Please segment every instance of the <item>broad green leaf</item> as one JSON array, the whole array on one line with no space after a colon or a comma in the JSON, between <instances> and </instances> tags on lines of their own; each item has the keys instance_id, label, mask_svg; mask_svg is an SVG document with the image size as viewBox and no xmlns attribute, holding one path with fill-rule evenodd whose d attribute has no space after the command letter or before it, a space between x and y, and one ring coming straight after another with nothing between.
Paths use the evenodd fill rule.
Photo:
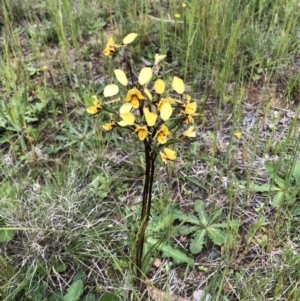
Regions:
<instances>
[{"instance_id":1,"label":"broad green leaf","mask_svg":"<svg viewBox=\"0 0 300 301\"><path fill-rule=\"evenodd\" d=\"M123 70L119 69L115 69L114 71L116 78L123 86L127 86L128 84L128 80L126 76L126 75Z\"/></svg>"},{"instance_id":2,"label":"broad green leaf","mask_svg":"<svg viewBox=\"0 0 300 301\"><path fill-rule=\"evenodd\" d=\"M210 217L210 222L211 224L215 222L214 221L222 214L222 208L220 208L214 212Z\"/></svg>"},{"instance_id":3,"label":"broad green leaf","mask_svg":"<svg viewBox=\"0 0 300 301\"><path fill-rule=\"evenodd\" d=\"M175 219L179 219L178 220L183 222L188 223L199 225L200 225L200 222L198 218L193 215L189 215L185 214L180 210L176 209L178 210L174 210L174 213Z\"/></svg>"},{"instance_id":4,"label":"broad green leaf","mask_svg":"<svg viewBox=\"0 0 300 301\"><path fill-rule=\"evenodd\" d=\"M283 200L284 194L285 193L281 191L277 193L273 198L272 203L271 201L272 206L276 207L280 205L282 200Z\"/></svg>"},{"instance_id":5,"label":"broad green leaf","mask_svg":"<svg viewBox=\"0 0 300 301\"><path fill-rule=\"evenodd\" d=\"M199 219L203 226L209 225L208 224L209 222L208 217L206 212L205 203L201 200L196 200L195 203L194 208L195 206L195 210L198 214Z\"/></svg>"},{"instance_id":6,"label":"broad green leaf","mask_svg":"<svg viewBox=\"0 0 300 301\"><path fill-rule=\"evenodd\" d=\"M292 175L294 178L297 184L300 184L300 161L297 161L293 167L292 174Z\"/></svg>"},{"instance_id":7,"label":"broad green leaf","mask_svg":"<svg viewBox=\"0 0 300 301\"><path fill-rule=\"evenodd\" d=\"M160 115L161 119L165 121L169 120L170 116L171 118L172 112L172 108L170 103L164 103L161 107L160 111Z\"/></svg>"},{"instance_id":8,"label":"broad green leaf","mask_svg":"<svg viewBox=\"0 0 300 301\"><path fill-rule=\"evenodd\" d=\"M158 249L163 252L162 255L162 257L167 258L172 258L175 264L179 264L184 263L188 264L190 267L194 267L194 263L193 259L188 257L184 252L178 249L173 248L171 245L163 244L159 244L159 240L150 237L148 238L147 239L147 243L151 244L152 246L157 245L158 245Z\"/></svg>"},{"instance_id":9,"label":"broad green leaf","mask_svg":"<svg viewBox=\"0 0 300 301\"><path fill-rule=\"evenodd\" d=\"M76 274L72 280L72 282L74 282L78 280L82 280L84 285L86 278L86 276L83 270L79 270Z\"/></svg>"},{"instance_id":10,"label":"broad green leaf","mask_svg":"<svg viewBox=\"0 0 300 301\"><path fill-rule=\"evenodd\" d=\"M113 84L109 84L105 86L104 91L103 93L105 97L110 97L116 95L119 91L119 87L117 85Z\"/></svg>"},{"instance_id":11,"label":"broad green leaf","mask_svg":"<svg viewBox=\"0 0 300 301\"><path fill-rule=\"evenodd\" d=\"M2 228L0 228L0 243L8 242L8 241L12 240L13 236L14 238L15 231L13 230Z\"/></svg>"},{"instance_id":12,"label":"broad green leaf","mask_svg":"<svg viewBox=\"0 0 300 301\"><path fill-rule=\"evenodd\" d=\"M138 79L139 84L142 85L146 84L147 82L151 80L152 76L152 68L148 67L145 67L141 69Z\"/></svg>"},{"instance_id":13,"label":"broad green leaf","mask_svg":"<svg viewBox=\"0 0 300 301\"><path fill-rule=\"evenodd\" d=\"M201 188L205 190L206 191L207 191L207 187L201 183L200 182L196 177L191 177L187 176L189 177L185 177L185 179Z\"/></svg>"},{"instance_id":14,"label":"broad green leaf","mask_svg":"<svg viewBox=\"0 0 300 301\"><path fill-rule=\"evenodd\" d=\"M31 290L30 294L33 300L34 301L42 301L44 299L47 286L45 282L40 282L32 281L37 283L33 283L31 284L35 287Z\"/></svg>"},{"instance_id":15,"label":"broad green leaf","mask_svg":"<svg viewBox=\"0 0 300 301\"><path fill-rule=\"evenodd\" d=\"M206 228L207 232L207 233L209 237L213 242L215 244L220 246L224 243L226 238L226 234L221 230L216 227L213 226L215 225L212 225Z\"/></svg>"},{"instance_id":16,"label":"broad green leaf","mask_svg":"<svg viewBox=\"0 0 300 301\"><path fill-rule=\"evenodd\" d=\"M216 223L212 224L212 227L219 228L227 228L228 226L228 224L226 223Z\"/></svg>"},{"instance_id":17,"label":"broad green leaf","mask_svg":"<svg viewBox=\"0 0 300 301\"><path fill-rule=\"evenodd\" d=\"M64 301L63 297L63 293L59 291L57 292L56 292L52 295L49 297L49 301Z\"/></svg>"},{"instance_id":18,"label":"broad green leaf","mask_svg":"<svg viewBox=\"0 0 300 301\"><path fill-rule=\"evenodd\" d=\"M80 279L77 280L71 284L71 285L67 290L67 294L63 297L63 301L75 301L79 300L79 299L83 292L83 281Z\"/></svg>"},{"instance_id":19,"label":"broad green leaf","mask_svg":"<svg viewBox=\"0 0 300 301\"><path fill-rule=\"evenodd\" d=\"M190 250L192 254L197 254L201 252L203 248L205 241L204 239L206 235L206 229L202 229L198 231L197 231L195 235L191 240L190 246Z\"/></svg>"},{"instance_id":20,"label":"broad green leaf","mask_svg":"<svg viewBox=\"0 0 300 301\"><path fill-rule=\"evenodd\" d=\"M157 79L154 84L154 88L156 93L159 94L163 94L165 90L165 86L166 86L164 81L160 79Z\"/></svg>"},{"instance_id":21,"label":"broad green leaf","mask_svg":"<svg viewBox=\"0 0 300 301\"><path fill-rule=\"evenodd\" d=\"M100 301L119 301L119 299L115 294L111 293L107 293L103 295L97 300Z\"/></svg>"},{"instance_id":22,"label":"broad green leaf","mask_svg":"<svg viewBox=\"0 0 300 301\"><path fill-rule=\"evenodd\" d=\"M183 80L175 76L174 77L172 83L172 88L179 94L183 94L185 89Z\"/></svg>"},{"instance_id":23,"label":"broad green leaf","mask_svg":"<svg viewBox=\"0 0 300 301\"><path fill-rule=\"evenodd\" d=\"M274 168L274 167L273 163L270 161L266 161L265 164L264 164L269 177L270 177L272 180L275 175Z\"/></svg>"},{"instance_id":24,"label":"broad green leaf","mask_svg":"<svg viewBox=\"0 0 300 301\"><path fill-rule=\"evenodd\" d=\"M122 42L126 45L132 43L138 35L138 34L135 33L131 33L129 34L124 38Z\"/></svg>"},{"instance_id":25,"label":"broad green leaf","mask_svg":"<svg viewBox=\"0 0 300 301\"><path fill-rule=\"evenodd\" d=\"M251 190L255 192L269 192L276 191L280 191L282 190L278 187L274 185L269 184L265 184L261 185L254 184L250 186Z\"/></svg>"},{"instance_id":26,"label":"broad green leaf","mask_svg":"<svg viewBox=\"0 0 300 301\"><path fill-rule=\"evenodd\" d=\"M96 301L96 298L95 294L91 293L88 293L88 294L82 297L80 301Z\"/></svg>"},{"instance_id":27,"label":"broad green leaf","mask_svg":"<svg viewBox=\"0 0 300 301\"><path fill-rule=\"evenodd\" d=\"M278 176L274 176L274 181L278 187L279 186L281 189L281 190L285 190L285 181L279 177Z\"/></svg>"},{"instance_id":28,"label":"broad green leaf","mask_svg":"<svg viewBox=\"0 0 300 301\"><path fill-rule=\"evenodd\" d=\"M197 231L198 229L199 231L199 227L197 226L192 226L182 225L181 227L180 225L179 232L179 233L183 235L187 235Z\"/></svg>"}]
</instances>

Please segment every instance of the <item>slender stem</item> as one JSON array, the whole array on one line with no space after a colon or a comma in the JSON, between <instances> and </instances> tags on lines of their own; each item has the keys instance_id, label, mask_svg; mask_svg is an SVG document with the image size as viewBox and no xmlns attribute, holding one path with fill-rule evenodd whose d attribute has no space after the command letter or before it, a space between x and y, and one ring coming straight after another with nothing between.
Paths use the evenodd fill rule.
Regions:
<instances>
[{"instance_id":1,"label":"slender stem","mask_svg":"<svg viewBox=\"0 0 300 301\"><path fill-rule=\"evenodd\" d=\"M127 66L129 70L132 84L134 83L134 78L132 69L131 64L125 52L124 51L124 56L123 56L125 61L126 61Z\"/></svg>"},{"instance_id":2,"label":"slender stem","mask_svg":"<svg viewBox=\"0 0 300 301\"><path fill-rule=\"evenodd\" d=\"M142 288L142 263L145 233L149 217L147 214L149 211L149 188L151 187L150 183L151 175L151 165L152 167L151 158L151 147L148 141L144 141L145 149L145 154L146 166L144 186L143 192L142 209L140 221L141 223L136 251L136 258L137 280L137 284L140 289Z\"/></svg>"}]
</instances>

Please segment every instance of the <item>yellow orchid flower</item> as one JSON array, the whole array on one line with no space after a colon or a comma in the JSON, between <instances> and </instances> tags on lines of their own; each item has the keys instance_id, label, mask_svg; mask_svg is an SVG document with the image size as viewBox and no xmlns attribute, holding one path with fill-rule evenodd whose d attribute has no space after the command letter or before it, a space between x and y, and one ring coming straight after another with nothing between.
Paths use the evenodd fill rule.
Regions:
<instances>
[{"instance_id":1,"label":"yellow orchid flower","mask_svg":"<svg viewBox=\"0 0 300 301\"><path fill-rule=\"evenodd\" d=\"M186 117L183 122L186 124L193 123L194 123L194 117L193 119L192 115L186 115Z\"/></svg>"},{"instance_id":2,"label":"yellow orchid flower","mask_svg":"<svg viewBox=\"0 0 300 301\"><path fill-rule=\"evenodd\" d=\"M156 140L161 144L165 144L167 141L167 136L172 134L169 130L165 124L164 123L161 127L156 133L154 137L158 139Z\"/></svg>"},{"instance_id":3,"label":"yellow orchid flower","mask_svg":"<svg viewBox=\"0 0 300 301\"><path fill-rule=\"evenodd\" d=\"M187 124L195 122L193 116L197 116L198 114L195 113L197 109L197 102L191 102L191 97L192 96L188 95L186 97L186 102L181 105L184 110L182 112L183 115L185 115L185 118L183 122Z\"/></svg>"},{"instance_id":4,"label":"yellow orchid flower","mask_svg":"<svg viewBox=\"0 0 300 301\"><path fill-rule=\"evenodd\" d=\"M240 131L237 132L233 135L238 139L240 139L242 135L242 132L238 132Z\"/></svg>"},{"instance_id":5,"label":"yellow orchid flower","mask_svg":"<svg viewBox=\"0 0 300 301\"><path fill-rule=\"evenodd\" d=\"M103 129L107 131L110 131L117 125L115 121L113 120L111 120L111 121L103 125L102 126Z\"/></svg>"},{"instance_id":6,"label":"yellow orchid flower","mask_svg":"<svg viewBox=\"0 0 300 301\"><path fill-rule=\"evenodd\" d=\"M147 126L146 125L142 126L136 125L136 128L134 132L139 134L138 135L138 136L141 141L142 141L146 138L149 133L147 129Z\"/></svg>"},{"instance_id":7,"label":"yellow orchid flower","mask_svg":"<svg viewBox=\"0 0 300 301\"><path fill-rule=\"evenodd\" d=\"M184 133L183 131L183 136L191 138L194 137L196 137L196 133L194 129L195 128L194 126L190 126Z\"/></svg>"},{"instance_id":8,"label":"yellow orchid flower","mask_svg":"<svg viewBox=\"0 0 300 301\"><path fill-rule=\"evenodd\" d=\"M134 88L129 90L128 90L126 99L124 100L126 101L130 101L134 109L138 109L140 104L139 105L139 100L144 100L145 98L138 89Z\"/></svg>"},{"instance_id":9,"label":"yellow orchid flower","mask_svg":"<svg viewBox=\"0 0 300 301\"><path fill-rule=\"evenodd\" d=\"M176 158L176 152L170 149L166 148L164 148L164 149L160 154L162 160L166 165L167 161L168 160L175 160Z\"/></svg>"},{"instance_id":10,"label":"yellow orchid flower","mask_svg":"<svg viewBox=\"0 0 300 301\"><path fill-rule=\"evenodd\" d=\"M192 115L196 112L197 108L197 102L189 102L191 101L191 97L190 95L186 95L187 99L185 103L183 104L182 105L183 109L184 107L184 112L187 114Z\"/></svg>"},{"instance_id":11,"label":"yellow orchid flower","mask_svg":"<svg viewBox=\"0 0 300 301\"><path fill-rule=\"evenodd\" d=\"M93 100L94 99L93 104L94 105L89 107L85 110L91 115L94 115L98 113L103 107L101 106L97 97L96 96L92 96Z\"/></svg>"},{"instance_id":12,"label":"yellow orchid flower","mask_svg":"<svg viewBox=\"0 0 300 301\"><path fill-rule=\"evenodd\" d=\"M103 54L106 56L108 56L115 53L117 48L119 48L122 46L120 45L116 45L114 41L113 37L110 37L108 41L104 50L103 49Z\"/></svg>"}]
</instances>

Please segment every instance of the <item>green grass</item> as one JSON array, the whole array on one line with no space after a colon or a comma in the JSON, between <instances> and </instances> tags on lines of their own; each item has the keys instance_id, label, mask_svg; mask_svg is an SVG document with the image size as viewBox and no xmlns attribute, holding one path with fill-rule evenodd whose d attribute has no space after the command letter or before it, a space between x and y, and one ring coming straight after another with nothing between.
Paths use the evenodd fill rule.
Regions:
<instances>
[{"instance_id":1,"label":"green grass","mask_svg":"<svg viewBox=\"0 0 300 301\"><path fill-rule=\"evenodd\" d=\"M154 186L153 215L159 215L172 203L179 203L182 211L192 216L195 199L204 199L210 212L223 207L222 223L234 219L241 223L237 230L228 226L226 243L221 247L208 243L200 254L192 255L189 250L190 235L167 239L180 247L196 261L194 269L163 259L158 251L153 253L163 261L160 266L151 268L148 277L156 288L190 298L195 290L203 289L212 296L211 300L300 300L299 240L300 214L297 203L300 193L295 191L296 202L285 200L277 207L270 205L274 196L271 191L262 195L251 190L253 182L260 185L272 182L265 169L264 161L273 161L277 173L283 180L287 191L293 186L292 169L299 160L299 25L298 1L276 0L188 1L186 9L177 1L138 1L118 0L111 6L111 1L63 0L31 1L3 0L0 5L1 36L0 41L0 167L0 238L7 228L15 230L13 239L0 243L0 300L46 300L56 291L66 293L77 273L82 270L86 276L84 293L94 293L97 301L104 293L113 292L122 300L127 300L130 292L137 301L143 299L132 285L134 267L130 257L130 248L134 247L145 164L141 147L132 147L136 141L133 135L119 131L104 133L100 127L109 118L99 115L90 119L84 109L91 104L91 95L101 96L105 85L112 82L111 71L119 65L101 55L107 39L113 34L117 42L132 31L140 34L130 48L136 67L153 63L155 53L167 54L163 68L165 81L170 82L173 75L183 78L189 91L197 101L201 113L197 119L197 140L188 147L178 146L178 160L166 168L159 162ZM42 282L45 289L40 299L34 292ZM217 258L212 260L213 251L219 252ZM242 132L240 140L235 136L236 132ZM180 18L175 20L174 13L180 13Z\"/></svg>"}]
</instances>

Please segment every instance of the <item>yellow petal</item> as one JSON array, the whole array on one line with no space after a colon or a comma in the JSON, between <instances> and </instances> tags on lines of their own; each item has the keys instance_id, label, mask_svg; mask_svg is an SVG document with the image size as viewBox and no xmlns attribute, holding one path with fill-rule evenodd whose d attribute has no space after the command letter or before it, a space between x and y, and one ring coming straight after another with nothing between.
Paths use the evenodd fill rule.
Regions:
<instances>
[{"instance_id":1,"label":"yellow petal","mask_svg":"<svg viewBox=\"0 0 300 301\"><path fill-rule=\"evenodd\" d=\"M114 41L113 37L110 37L106 45L106 47L108 47L114 45Z\"/></svg>"},{"instance_id":2,"label":"yellow petal","mask_svg":"<svg viewBox=\"0 0 300 301\"><path fill-rule=\"evenodd\" d=\"M147 137L148 133L147 127L145 126L137 126L135 132L138 132L138 136L141 141L142 141Z\"/></svg>"},{"instance_id":3,"label":"yellow petal","mask_svg":"<svg viewBox=\"0 0 300 301\"><path fill-rule=\"evenodd\" d=\"M113 121L107 123L103 125L102 124L102 128L107 131L109 131L113 129L113 125L114 126L117 124Z\"/></svg>"},{"instance_id":4,"label":"yellow petal","mask_svg":"<svg viewBox=\"0 0 300 301\"><path fill-rule=\"evenodd\" d=\"M104 93L103 93L105 97L110 97L116 95L119 91L119 87L117 85L113 84L107 84L109 85L105 86L104 91Z\"/></svg>"},{"instance_id":5,"label":"yellow petal","mask_svg":"<svg viewBox=\"0 0 300 301\"><path fill-rule=\"evenodd\" d=\"M127 44L125 45L132 43L138 35L139 34L133 33L131 33L127 35L123 40L123 44Z\"/></svg>"},{"instance_id":6,"label":"yellow petal","mask_svg":"<svg viewBox=\"0 0 300 301\"><path fill-rule=\"evenodd\" d=\"M144 108L143 110L148 127L149 125L150 127L155 125L157 118L158 117L157 114L150 112L148 108Z\"/></svg>"},{"instance_id":7,"label":"yellow petal","mask_svg":"<svg viewBox=\"0 0 300 301\"><path fill-rule=\"evenodd\" d=\"M159 79L157 79L154 84L154 88L156 93L159 94L163 94L163 93L165 89L165 82L163 80Z\"/></svg>"},{"instance_id":8,"label":"yellow petal","mask_svg":"<svg viewBox=\"0 0 300 301\"><path fill-rule=\"evenodd\" d=\"M123 120L117 123L119 124L119 125L123 127L127 126L128 124Z\"/></svg>"},{"instance_id":9,"label":"yellow petal","mask_svg":"<svg viewBox=\"0 0 300 301\"><path fill-rule=\"evenodd\" d=\"M125 114L130 112L132 108L132 104L127 102L128 103L125 103L121 106L119 110L120 114Z\"/></svg>"},{"instance_id":10,"label":"yellow petal","mask_svg":"<svg viewBox=\"0 0 300 301\"><path fill-rule=\"evenodd\" d=\"M167 159L171 160L175 160L176 158L176 152L168 148L164 148L163 152L164 152L167 158Z\"/></svg>"},{"instance_id":11,"label":"yellow petal","mask_svg":"<svg viewBox=\"0 0 300 301\"><path fill-rule=\"evenodd\" d=\"M241 138L242 134L241 132L237 132L234 134L235 136L236 137L239 139Z\"/></svg>"},{"instance_id":12,"label":"yellow petal","mask_svg":"<svg viewBox=\"0 0 300 301\"><path fill-rule=\"evenodd\" d=\"M120 114L120 116L126 124L127 125L133 125L135 121L135 116L130 112L124 114Z\"/></svg>"},{"instance_id":13,"label":"yellow petal","mask_svg":"<svg viewBox=\"0 0 300 301\"><path fill-rule=\"evenodd\" d=\"M152 96L150 92L146 87L144 90L144 92L150 101L152 101Z\"/></svg>"},{"instance_id":14,"label":"yellow petal","mask_svg":"<svg viewBox=\"0 0 300 301\"><path fill-rule=\"evenodd\" d=\"M97 107L93 106L89 107L85 110L90 114L93 115L99 112L99 109Z\"/></svg>"},{"instance_id":15,"label":"yellow petal","mask_svg":"<svg viewBox=\"0 0 300 301\"><path fill-rule=\"evenodd\" d=\"M169 130L167 126L164 124L163 124L160 129L161 132L165 135L171 135L172 134Z\"/></svg>"},{"instance_id":16,"label":"yellow petal","mask_svg":"<svg viewBox=\"0 0 300 301\"><path fill-rule=\"evenodd\" d=\"M158 65L166 56L167 55L163 55L155 54L155 63L153 64Z\"/></svg>"},{"instance_id":17,"label":"yellow petal","mask_svg":"<svg viewBox=\"0 0 300 301\"><path fill-rule=\"evenodd\" d=\"M185 89L183 80L175 76L174 77L172 82L172 86L175 91L179 94L183 94Z\"/></svg>"},{"instance_id":18,"label":"yellow petal","mask_svg":"<svg viewBox=\"0 0 300 301\"><path fill-rule=\"evenodd\" d=\"M119 69L115 69L114 71L116 78L123 86L127 86L128 85L128 81L126 75L123 70Z\"/></svg>"},{"instance_id":19,"label":"yellow petal","mask_svg":"<svg viewBox=\"0 0 300 301\"><path fill-rule=\"evenodd\" d=\"M161 144L165 144L167 141L167 139L165 135L161 133L161 135L160 133L157 137L158 142Z\"/></svg>"},{"instance_id":20,"label":"yellow petal","mask_svg":"<svg viewBox=\"0 0 300 301\"><path fill-rule=\"evenodd\" d=\"M166 121L171 117L172 113L172 108L170 103L167 102L165 103L161 106L160 112L160 116L162 120Z\"/></svg>"},{"instance_id":21,"label":"yellow petal","mask_svg":"<svg viewBox=\"0 0 300 301\"><path fill-rule=\"evenodd\" d=\"M164 152L160 152L160 154L161 158L165 165L167 162L167 158Z\"/></svg>"},{"instance_id":22,"label":"yellow petal","mask_svg":"<svg viewBox=\"0 0 300 301\"><path fill-rule=\"evenodd\" d=\"M191 102L193 103L188 103L190 104L186 105L185 112L186 114L190 114L191 115L195 113L197 108L197 103L195 102Z\"/></svg>"},{"instance_id":23,"label":"yellow petal","mask_svg":"<svg viewBox=\"0 0 300 301\"><path fill-rule=\"evenodd\" d=\"M149 67L145 67L141 69L138 79L139 84L142 85L143 85L149 81L152 77L152 69Z\"/></svg>"},{"instance_id":24,"label":"yellow petal","mask_svg":"<svg viewBox=\"0 0 300 301\"><path fill-rule=\"evenodd\" d=\"M190 126L184 133L183 131L183 136L190 137L190 138L195 137L196 137L196 132L194 130L194 126Z\"/></svg>"}]
</instances>

